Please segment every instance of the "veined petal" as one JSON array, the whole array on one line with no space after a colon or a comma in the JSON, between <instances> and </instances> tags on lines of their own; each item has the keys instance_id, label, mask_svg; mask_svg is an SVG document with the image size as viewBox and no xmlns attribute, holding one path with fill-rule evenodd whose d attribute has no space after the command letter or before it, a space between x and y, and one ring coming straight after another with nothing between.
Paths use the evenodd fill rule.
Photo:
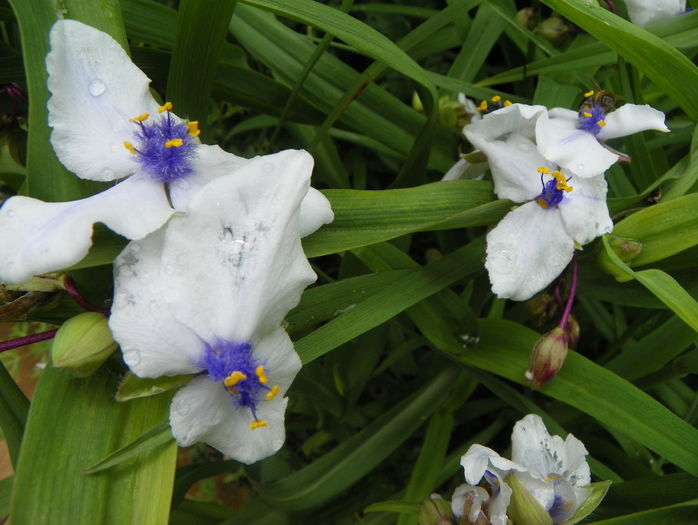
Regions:
<instances>
[{"instance_id":1,"label":"veined petal","mask_svg":"<svg viewBox=\"0 0 698 525\"><path fill-rule=\"evenodd\" d=\"M334 219L334 215L329 201L321 192L310 186L300 205L299 218L299 231L301 238L309 235L319 229L322 225L331 223Z\"/></svg>"},{"instance_id":2,"label":"veined petal","mask_svg":"<svg viewBox=\"0 0 698 525\"><path fill-rule=\"evenodd\" d=\"M131 239L141 238L162 225L169 217L172 211L167 202L162 184L141 177L133 177L109 189L85 199L60 203L47 203L32 198L19 196L9 199L0 210L0 242L5 248L0 255L0 277L10 283L20 284L32 276L67 268L79 262L90 250L93 223L103 222L114 231Z\"/></svg>"},{"instance_id":3,"label":"veined petal","mask_svg":"<svg viewBox=\"0 0 698 525\"><path fill-rule=\"evenodd\" d=\"M493 450L478 444L473 444L461 458L460 464L464 469L465 478L468 483L472 485L478 484L487 470L493 468L502 472L515 471L525 471L524 467L512 461L502 457Z\"/></svg>"},{"instance_id":4,"label":"veined petal","mask_svg":"<svg viewBox=\"0 0 698 525\"><path fill-rule=\"evenodd\" d=\"M480 162L473 164L464 159L459 159L444 175L441 180L443 181L458 180L480 180L489 167L488 162Z\"/></svg>"},{"instance_id":5,"label":"veined petal","mask_svg":"<svg viewBox=\"0 0 698 525\"><path fill-rule=\"evenodd\" d=\"M131 61L120 45L105 33L82 23L68 19L56 21L50 33L51 50L47 56L48 87L52 94L48 102L49 124L52 128L51 142L60 161L78 176L85 179L107 181L125 177L138 167L123 144L134 136L136 126L128 120L144 113L154 113L158 107L148 90L150 81Z\"/></svg>"},{"instance_id":6,"label":"veined petal","mask_svg":"<svg viewBox=\"0 0 698 525\"><path fill-rule=\"evenodd\" d=\"M598 140L605 140L620 137L647 130L655 130L665 132L670 131L665 124L665 115L660 111L655 109L648 105L625 104L616 110L606 115L605 119L606 125L598 134Z\"/></svg>"},{"instance_id":7,"label":"veined petal","mask_svg":"<svg viewBox=\"0 0 698 525\"><path fill-rule=\"evenodd\" d=\"M567 231L574 240L581 245L587 244L597 237L612 231L613 225L606 202L607 186L606 179L602 176L583 178L572 178L568 184L574 188L568 193L564 202L558 206Z\"/></svg>"},{"instance_id":8,"label":"veined petal","mask_svg":"<svg viewBox=\"0 0 698 525\"><path fill-rule=\"evenodd\" d=\"M542 115L546 114L547 110L544 106L521 104L517 103L497 110L484 116L483 118L464 127L464 132L468 131L482 136L483 138L493 140L500 140L507 135L511 133L515 133L531 139L535 136L535 128L536 122Z\"/></svg>"},{"instance_id":9,"label":"veined petal","mask_svg":"<svg viewBox=\"0 0 698 525\"><path fill-rule=\"evenodd\" d=\"M170 411L170 423L174 437L180 446L188 446L198 441L206 442L231 458L249 464L269 456L276 452L282 446L285 439L284 415L288 399L278 396L271 401L258 404L257 414L260 419L267 422L267 426L250 429L250 414L245 410L235 406L233 401L221 383L215 382L203 376L195 379L175 394Z\"/></svg>"},{"instance_id":10,"label":"veined petal","mask_svg":"<svg viewBox=\"0 0 698 525\"><path fill-rule=\"evenodd\" d=\"M509 298L520 301L526 300L545 287L562 272L572 258L574 247L573 240L564 228L559 209L543 209L533 201L522 205L505 216L500 222L487 236L487 256L485 264L492 284L492 290L498 297Z\"/></svg>"},{"instance_id":11,"label":"veined petal","mask_svg":"<svg viewBox=\"0 0 698 525\"><path fill-rule=\"evenodd\" d=\"M625 0L626 7L631 21L638 26L645 27L651 24L677 16L686 10L686 0Z\"/></svg>"},{"instance_id":12,"label":"veined petal","mask_svg":"<svg viewBox=\"0 0 698 525\"><path fill-rule=\"evenodd\" d=\"M258 331L262 333L278 326L288 311L297 304L303 289L316 279L300 245L298 217L301 200L307 192L313 159L304 151L289 150L277 154L252 159L230 176L215 179L198 192L191 201L186 215L173 217L168 226L163 257L163 268L169 278L167 294L174 306L177 318L210 343L216 338L232 341L250 341Z\"/></svg>"},{"instance_id":13,"label":"veined petal","mask_svg":"<svg viewBox=\"0 0 698 525\"><path fill-rule=\"evenodd\" d=\"M162 271L161 259L165 234L162 228L142 240L131 242L115 260L115 293L109 321L109 326L122 351L124 360L133 372L140 377L150 377L194 373L201 371L197 364L205 346L204 341L174 318L162 294L168 285L167 278Z\"/></svg>"},{"instance_id":14,"label":"veined petal","mask_svg":"<svg viewBox=\"0 0 698 525\"><path fill-rule=\"evenodd\" d=\"M593 134L576 128L576 123L567 118L549 118L545 116L538 120L536 126L536 138L538 149L543 157L579 177L590 177L602 174L614 163L618 160L618 156L607 149L599 142Z\"/></svg>"},{"instance_id":15,"label":"veined petal","mask_svg":"<svg viewBox=\"0 0 698 525\"><path fill-rule=\"evenodd\" d=\"M249 160L227 152L216 145L210 145L198 144L190 161L192 173L185 177L179 178L169 184L169 191L171 200L175 208L183 211L197 192L214 179L231 174L241 168Z\"/></svg>"}]
</instances>

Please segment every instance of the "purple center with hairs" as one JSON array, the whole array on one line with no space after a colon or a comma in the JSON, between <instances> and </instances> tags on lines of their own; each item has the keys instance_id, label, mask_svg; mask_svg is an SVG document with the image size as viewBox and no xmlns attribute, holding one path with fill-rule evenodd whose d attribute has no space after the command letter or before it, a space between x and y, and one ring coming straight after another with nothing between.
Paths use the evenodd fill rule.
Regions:
<instances>
[{"instance_id":1,"label":"purple center with hairs","mask_svg":"<svg viewBox=\"0 0 698 525\"><path fill-rule=\"evenodd\" d=\"M149 121L137 122L139 128L136 134L137 140L134 145L137 152L136 157L144 172L154 179L165 183L169 183L186 176L192 172L190 161L193 156L195 144L189 132L188 126L167 111L166 114L160 115ZM176 147L165 147L166 142L177 139L181 139L183 145Z\"/></svg>"},{"instance_id":2,"label":"purple center with hairs","mask_svg":"<svg viewBox=\"0 0 698 525\"><path fill-rule=\"evenodd\" d=\"M581 110L579 114L578 128L596 135L600 132L603 126L599 126L599 121L604 121L606 114L604 108L598 105L592 104L589 108L586 107ZM590 114L592 116L585 116L584 113Z\"/></svg>"},{"instance_id":3,"label":"purple center with hairs","mask_svg":"<svg viewBox=\"0 0 698 525\"><path fill-rule=\"evenodd\" d=\"M247 378L239 381L233 388L228 390L235 402L237 407L245 407L251 410L256 420L256 407L262 395L269 391L269 388L262 384L256 374L256 370L262 363L254 359L252 343L245 342L241 343L218 340L214 346L207 346L201 359L200 367L206 370L210 379L217 382L222 382L235 371L241 372Z\"/></svg>"},{"instance_id":4,"label":"purple center with hairs","mask_svg":"<svg viewBox=\"0 0 698 525\"><path fill-rule=\"evenodd\" d=\"M540 203L541 200L547 204L547 209L554 208L563 200L564 194L564 190L557 189L558 182L555 178L543 184L543 189L540 195L535 199Z\"/></svg>"}]
</instances>

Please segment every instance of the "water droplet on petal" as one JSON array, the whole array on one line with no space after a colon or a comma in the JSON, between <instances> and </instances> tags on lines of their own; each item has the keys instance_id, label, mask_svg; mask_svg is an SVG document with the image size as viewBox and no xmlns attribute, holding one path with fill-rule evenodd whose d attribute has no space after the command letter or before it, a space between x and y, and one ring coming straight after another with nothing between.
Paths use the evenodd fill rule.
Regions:
<instances>
[{"instance_id":1,"label":"water droplet on petal","mask_svg":"<svg viewBox=\"0 0 698 525\"><path fill-rule=\"evenodd\" d=\"M519 150L526 152L530 151L532 149L532 145L530 143L524 142L520 142L518 145Z\"/></svg>"},{"instance_id":2,"label":"water droplet on petal","mask_svg":"<svg viewBox=\"0 0 698 525\"><path fill-rule=\"evenodd\" d=\"M178 185L181 190L185 190L189 188L190 187L190 183L188 181L181 179L178 181Z\"/></svg>"},{"instance_id":3,"label":"water droplet on petal","mask_svg":"<svg viewBox=\"0 0 698 525\"><path fill-rule=\"evenodd\" d=\"M104 180L110 180L114 179L114 171L110 169L106 169L102 172L102 176Z\"/></svg>"},{"instance_id":4,"label":"water droplet on petal","mask_svg":"<svg viewBox=\"0 0 698 525\"><path fill-rule=\"evenodd\" d=\"M164 270L165 274L170 275L172 275L173 274L175 270L173 266L168 264L164 266Z\"/></svg>"},{"instance_id":5,"label":"water droplet on petal","mask_svg":"<svg viewBox=\"0 0 698 525\"><path fill-rule=\"evenodd\" d=\"M580 163L580 164L577 165L577 170L580 171L584 169L585 165Z\"/></svg>"},{"instance_id":6,"label":"water droplet on petal","mask_svg":"<svg viewBox=\"0 0 698 525\"><path fill-rule=\"evenodd\" d=\"M16 214L17 213L13 210L8 210L7 215L7 216L11 218L15 216Z\"/></svg>"},{"instance_id":7,"label":"water droplet on petal","mask_svg":"<svg viewBox=\"0 0 698 525\"><path fill-rule=\"evenodd\" d=\"M141 249L141 248L140 244L134 243L132 243L130 247L130 250L135 253L138 253Z\"/></svg>"},{"instance_id":8,"label":"water droplet on petal","mask_svg":"<svg viewBox=\"0 0 698 525\"><path fill-rule=\"evenodd\" d=\"M93 96L97 97L103 94L106 90L106 85L99 79L94 79L89 83L88 88L89 93Z\"/></svg>"}]
</instances>

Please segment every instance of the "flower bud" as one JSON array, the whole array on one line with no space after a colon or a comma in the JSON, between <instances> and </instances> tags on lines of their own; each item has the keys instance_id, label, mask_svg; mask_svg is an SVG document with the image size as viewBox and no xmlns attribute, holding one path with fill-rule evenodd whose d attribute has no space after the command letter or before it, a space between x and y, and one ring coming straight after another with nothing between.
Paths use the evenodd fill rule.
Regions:
<instances>
[{"instance_id":1,"label":"flower bud","mask_svg":"<svg viewBox=\"0 0 698 525\"><path fill-rule=\"evenodd\" d=\"M569 27L565 21L565 20L558 16L551 16L551 17L542 21L536 26L535 31L537 33L547 40L554 42L558 41L568 33Z\"/></svg>"},{"instance_id":2,"label":"flower bud","mask_svg":"<svg viewBox=\"0 0 698 525\"><path fill-rule=\"evenodd\" d=\"M456 517L456 523L459 525L492 525L485 513L484 505L490 498L489 494L484 488L477 486L473 486L466 484L462 484L456 488L452 496L451 510Z\"/></svg>"},{"instance_id":3,"label":"flower bud","mask_svg":"<svg viewBox=\"0 0 698 525\"><path fill-rule=\"evenodd\" d=\"M65 322L59 329L54 339L51 350L52 360L55 367L69 368L77 377L86 377L96 370L111 354L117 346L107 325L107 319L101 314L94 312L87 312L78 315Z\"/></svg>"},{"instance_id":4,"label":"flower bud","mask_svg":"<svg viewBox=\"0 0 698 525\"><path fill-rule=\"evenodd\" d=\"M629 263L642 252L643 246L641 242L632 239L610 235L610 246L623 262Z\"/></svg>"},{"instance_id":5,"label":"flower bud","mask_svg":"<svg viewBox=\"0 0 698 525\"><path fill-rule=\"evenodd\" d=\"M432 497L423 501L420 505L420 508L418 520L418 525L453 525L450 503L433 494Z\"/></svg>"},{"instance_id":6,"label":"flower bud","mask_svg":"<svg viewBox=\"0 0 698 525\"><path fill-rule=\"evenodd\" d=\"M518 11L515 16L515 21L520 25L528 29L532 29L534 25L535 21L535 12L534 8L530 7L526 7Z\"/></svg>"},{"instance_id":7,"label":"flower bud","mask_svg":"<svg viewBox=\"0 0 698 525\"><path fill-rule=\"evenodd\" d=\"M525 374L526 378L532 383L531 387L535 389L539 388L556 375L561 368L565 360L568 350L568 336L566 330L558 326L540 338L535 345L532 352L529 368Z\"/></svg>"},{"instance_id":8,"label":"flower bud","mask_svg":"<svg viewBox=\"0 0 698 525\"><path fill-rule=\"evenodd\" d=\"M565 328L565 332L567 336L568 342L568 347L576 348L579 339L580 331L580 326L578 322L574 316L570 315L567 320L567 325Z\"/></svg>"},{"instance_id":9,"label":"flower bud","mask_svg":"<svg viewBox=\"0 0 698 525\"><path fill-rule=\"evenodd\" d=\"M507 514L514 524L537 525L553 525L553 521L550 515L542 506L520 480L516 473L512 473L505 480L512 490L512 495L509 506L507 509Z\"/></svg>"}]
</instances>

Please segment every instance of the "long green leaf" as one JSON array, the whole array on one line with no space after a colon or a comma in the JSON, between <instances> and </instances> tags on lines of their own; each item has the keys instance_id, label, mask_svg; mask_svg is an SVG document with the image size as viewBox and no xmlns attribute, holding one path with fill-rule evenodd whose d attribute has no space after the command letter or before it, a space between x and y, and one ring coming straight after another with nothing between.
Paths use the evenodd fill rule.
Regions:
<instances>
[{"instance_id":1,"label":"long green leaf","mask_svg":"<svg viewBox=\"0 0 698 525\"><path fill-rule=\"evenodd\" d=\"M29 402L7 370L4 365L0 362L0 427L8 447L12 463L16 469L23 434L26 423L27 414L29 407Z\"/></svg>"}]
</instances>

